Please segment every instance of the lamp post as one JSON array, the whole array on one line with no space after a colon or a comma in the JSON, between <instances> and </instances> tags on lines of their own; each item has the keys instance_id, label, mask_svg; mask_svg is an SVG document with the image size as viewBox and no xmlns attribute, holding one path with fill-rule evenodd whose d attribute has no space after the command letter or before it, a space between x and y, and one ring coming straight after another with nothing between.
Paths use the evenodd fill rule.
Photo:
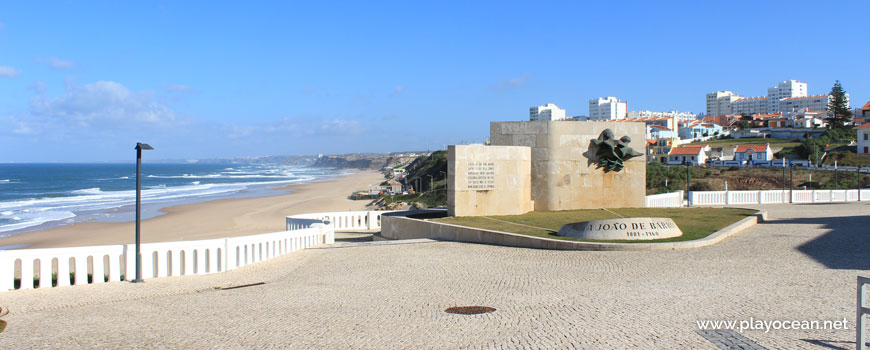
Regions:
<instances>
[{"instance_id":1,"label":"lamp post","mask_svg":"<svg viewBox=\"0 0 870 350\"><path fill-rule=\"evenodd\" d=\"M789 164L789 203L793 203L793 174L794 164Z\"/></svg>"},{"instance_id":2,"label":"lamp post","mask_svg":"<svg viewBox=\"0 0 870 350\"><path fill-rule=\"evenodd\" d=\"M133 283L139 283L143 282L142 277L142 260L140 246L140 230L141 208L141 160L142 150L153 150L153 147L147 144L137 143L135 148L137 152L136 173L136 203L135 226L135 231L136 277Z\"/></svg>"},{"instance_id":3,"label":"lamp post","mask_svg":"<svg viewBox=\"0 0 870 350\"><path fill-rule=\"evenodd\" d=\"M684 160L686 167L686 187L687 203L687 207L691 207L689 188L690 190L690 163L688 160Z\"/></svg>"},{"instance_id":4,"label":"lamp post","mask_svg":"<svg viewBox=\"0 0 870 350\"><path fill-rule=\"evenodd\" d=\"M432 191L434 186L434 176L427 174L425 175L429 177L430 177L430 186L429 191Z\"/></svg>"}]
</instances>

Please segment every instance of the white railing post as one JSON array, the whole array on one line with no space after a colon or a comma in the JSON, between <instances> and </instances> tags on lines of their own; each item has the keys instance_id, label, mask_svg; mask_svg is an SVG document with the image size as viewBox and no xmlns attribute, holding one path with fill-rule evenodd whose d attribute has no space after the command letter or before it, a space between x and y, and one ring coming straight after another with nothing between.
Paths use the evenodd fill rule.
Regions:
<instances>
[{"instance_id":1,"label":"white railing post","mask_svg":"<svg viewBox=\"0 0 870 350\"><path fill-rule=\"evenodd\" d=\"M102 255L94 254L92 257L92 283L104 283L104 264Z\"/></svg>"},{"instance_id":2,"label":"white railing post","mask_svg":"<svg viewBox=\"0 0 870 350\"><path fill-rule=\"evenodd\" d=\"M39 283L39 288L52 288L52 260L49 256L49 258L44 258L40 259L40 267L39 274L40 278Z\"/></svg>"},{"instance_id":3,"label":"white railing post","mask_svg":"<svg viewBox=\"0 0 870 350\"><path fill-rule=\"evenodd\" d=\"M67 286L71 286L70 275L70 261L69 263L70 256L59 256L58 258L57 287Z\"/></svg>"},{"instance_id":4,"label":"white railing post","mask_svg":"<svg viewBox=\"0 0 870 350\"><path fill-rule=\"evenodd\" d=\"M20 285L20 289L33 289L34 285L33 280L34 276L33 271L33 258L21 258L21 268Z\"/></svg>"},{"instance_id":5,"label":"white railing post","mask_svg":"<svg viewBox=\"0 0 870 350\"><path fill-rule=\"evenodd\" d=\"M870 285L870 278L858 276L857 279L857 295L856 330L856 349L861 350L867 350L868 346L867 344L870 340L866 331L868 325L865 321L865 316L870 316L870 307L864 299L865 292L863 288L867 285Z\"/></svg>"},{"instance_id":6,"label":"white railing post","mask_svg":"<svg viewBox=\"0 0 870 350\"><path fill-rule=\"evenodd\" d=\"M136 278L136 268L135 245L131 244L127 244L124 249L125 261L125 277L126 281L134 281Z\"/></svg>"}]
</instances>

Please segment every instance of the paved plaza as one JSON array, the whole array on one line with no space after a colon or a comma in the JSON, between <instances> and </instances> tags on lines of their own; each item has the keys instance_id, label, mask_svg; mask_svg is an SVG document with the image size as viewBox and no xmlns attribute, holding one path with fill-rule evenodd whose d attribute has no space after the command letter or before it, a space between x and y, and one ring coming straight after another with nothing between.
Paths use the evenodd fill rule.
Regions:
<instances>
[{"instance_id":1,"label":"paved plaza","mask_svg":"<svg viewBox=\"0 0 870 350\"><path fill-rule=\"evenodd\" d=\"M870 275L870 205L863 203L803 205L766 205L768 221L711 247L680 251L614 252L551 251L448 242L401 244L364 244L300 251L274 260L215 275L154 279L143 284L119 283L0 293L0 304L11 307L7 329L0 335L0 348L238 348L310 349L322 348L407 349L436 348L716 349L729 339L767 349L854 349L856 275ZM700 332L696 322L705 320L822 321L847 319L849 330L746 330L739 334ZM465 305L492 306L496 312L470 316L444 313L445 308ZM258 282L266 284L228 290L215 289Z\"/></svg>"}]
</instances>

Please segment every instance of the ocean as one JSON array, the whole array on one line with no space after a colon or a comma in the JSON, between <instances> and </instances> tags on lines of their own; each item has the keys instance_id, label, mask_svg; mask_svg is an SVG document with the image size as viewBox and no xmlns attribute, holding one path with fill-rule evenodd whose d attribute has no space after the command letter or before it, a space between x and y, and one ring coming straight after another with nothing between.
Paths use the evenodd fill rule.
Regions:
<instances>
[{"instance_id":1,"label":"ocean","mask_svg":"<svg viewBox=\"0 0 870 350\"><path fill-rule=\"evenodd\" d=\"M125 164L0 164L0 237L80 222L121 222L134 220L135 188L135 163ZM142 189L143 219L163 214L158 209L169 206L225 198L250 197L282 194L287 192L272 190L278 186L328 178L341 173L334 170L297 166L272 165L202 164L191 163L179 164L161 164L143 163L142 168Z\"/></svg>"}]
</instances>

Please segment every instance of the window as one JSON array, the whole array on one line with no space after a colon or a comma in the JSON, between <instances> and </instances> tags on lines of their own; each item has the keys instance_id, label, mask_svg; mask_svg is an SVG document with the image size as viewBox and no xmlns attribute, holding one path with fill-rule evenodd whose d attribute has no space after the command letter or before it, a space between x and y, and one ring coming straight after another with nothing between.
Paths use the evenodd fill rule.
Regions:
<instances>
[{"instance_id":1,"label":"window","mask_svg":"<svg viewBox=\"0 0 870 350\"><path fill-rule=\"evenodd\" d=\"M863 133L863 138L866 142L868 139L868 135L870 135L870 133L865 133L867 132Z\"/></svg>"}]
</instances>

